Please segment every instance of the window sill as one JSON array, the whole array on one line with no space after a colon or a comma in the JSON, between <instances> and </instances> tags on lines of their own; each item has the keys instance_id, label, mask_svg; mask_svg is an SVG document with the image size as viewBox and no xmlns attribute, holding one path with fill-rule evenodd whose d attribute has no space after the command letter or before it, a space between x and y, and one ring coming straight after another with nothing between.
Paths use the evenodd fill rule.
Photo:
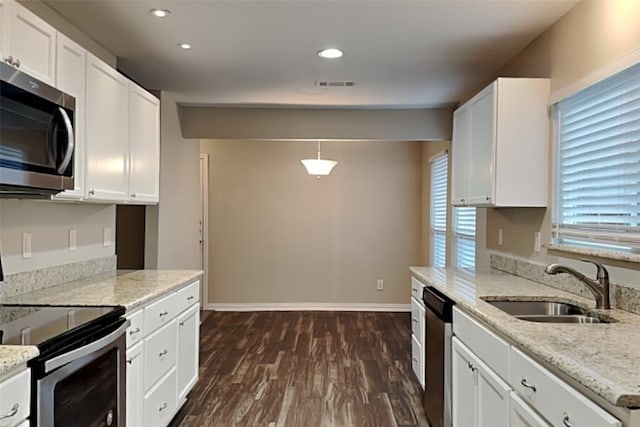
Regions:
<instances>
[{"instance_id":1,"label":"window sill","mask_svg":"<svg viewBox=\"0 0 640 427\"><path fill-rule=\"evenodd\" d=\"M640 254L624 252L609 251L598 249L579 247L555 243L549 243L544 246L550 250L559 251L582 255L628 262L640 263Z\"/></svg>"}]
</instances>

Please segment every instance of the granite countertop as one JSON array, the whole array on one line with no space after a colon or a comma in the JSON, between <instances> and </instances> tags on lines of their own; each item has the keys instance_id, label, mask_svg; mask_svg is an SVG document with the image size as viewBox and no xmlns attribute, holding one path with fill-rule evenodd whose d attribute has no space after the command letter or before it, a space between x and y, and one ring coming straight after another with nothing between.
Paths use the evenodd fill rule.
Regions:
<instances>
[{"instance_id":1,"label":"granite countertop","mask_svg":"<svg viewBox=\"0 0 640 427\"><path fill-rule=\"evenodd\" d=\"M198 270L139 270L122 274L110 273L83 279L20 295L3 298L0 303L11 304L53 305L72 306L97 305L112 306L117 305L124 306L128 312L171 291L189 283L201 276L203 272ZM0 345L0 375L1 375L35 357L39 354L37 347L33 346L14 346Z\"/></svg>"},{"instance_id":2,"label":"granite countertop","mask_svg":"<svg viewBox=\"0 0 640 427\"><path fill-rule=\"evenodd\" d=\"M616 406L632 408L640 407L640 370L637 369L640 357L640 316L623 310L595 310L595 301L505 273L494 271L487 273L466 273L452 269L421 267L410 267L412 274L424 283L433 286L450 297L466 312L476 317L513 343L550 367L554 368ZM573 303L613 317L618 322L606 324L556 324L529 322L517 319L482 300L482 296L491 299L522 300L553 300Z\"/></svg>"}]
</instances>

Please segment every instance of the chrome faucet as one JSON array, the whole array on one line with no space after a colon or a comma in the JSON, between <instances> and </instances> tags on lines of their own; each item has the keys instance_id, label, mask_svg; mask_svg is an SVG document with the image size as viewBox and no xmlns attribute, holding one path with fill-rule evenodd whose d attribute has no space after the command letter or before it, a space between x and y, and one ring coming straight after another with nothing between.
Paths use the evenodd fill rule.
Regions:
<instances>
[{"instance_id":1,"label":"chrome faucet","mask_svg":"<svg viewBox=\"0 0 640 427\"><path fill-rule=\"evenodd\" d=\"M585 259L580 259L581 261L594 264L597 268L597 273L596 280L590 279L583 274L571 268L557 264L550 264L546 266L545 273L550 274L567 273L572 275L586 285L589 290L595 297L597 309L610 309L610 290L609 275L607 269L601 264L591 260Z\"/></svg>"}]
</instances>

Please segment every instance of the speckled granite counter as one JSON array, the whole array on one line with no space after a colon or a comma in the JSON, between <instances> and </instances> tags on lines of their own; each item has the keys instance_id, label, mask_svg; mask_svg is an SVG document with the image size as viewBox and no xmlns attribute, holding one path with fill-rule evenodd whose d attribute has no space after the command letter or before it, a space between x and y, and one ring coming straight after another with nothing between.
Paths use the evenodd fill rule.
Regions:
<instances>
[{"instance_id":1,"label":"speckled granite counter","mask_svg":"<svg viewBox=\"0 0 640 427\"><path fill-rule=\"evenodd\" d=\"M66 283L52 287L14 296L1 298L0 303L11 304L54 305L72 306L95 305L122 305L129 311L157 298L170 291L175 290L191 282L202 275L202 271L194 270L140 270L118 275L114 272ZM0 375L24 363L38 355L38 349L33 346L0 346Z\"/></svg>"},{"instance_id":2,"label":"speckled granite counter","mask_svg":"<svg viewBox=\"0 0 640 427\"><path fill-rule=\"evenodd\" d=\"M480 298L517 300L527 299L564 301L591 308L595 306L594 301L512 275L495 271L488 273L461 273L451 269L420 267L411 267L410 271L417 279L442 291L452 299L463 309L553 369L559 371L615 406L634 408L640 407L640 322L640 316L621 310L596 311L604 313L618 321L610 324L556 324L529 322L517 319L485 302Z\"/></svg>"},{"instance_id":3,"label":"speckled granite counter","mask_svg":"<svg viewBox=\"0 0 640 427\"><path fill-rule=\"evenodd\" d=\"M25 363L39 354L37 347L33 346L10 346L8 345L4 346L0 345L0 377L12 369Z\"/></svg>"},{"instance_id":4,"label":"speckled granite counter","mask_svg":"<svg viewBox=\"0 0 640 427\"><path fill-rule=\"evenodd\" d=\"M77 306L90 305L117 305L124 306L128 312L172 290L177 289L202 275L202 271L196 270L139 270L120 275L110 274L87 278L24 294L5 298L0 302L10 304L61 305Z\"/></svg>"}]
</instances>

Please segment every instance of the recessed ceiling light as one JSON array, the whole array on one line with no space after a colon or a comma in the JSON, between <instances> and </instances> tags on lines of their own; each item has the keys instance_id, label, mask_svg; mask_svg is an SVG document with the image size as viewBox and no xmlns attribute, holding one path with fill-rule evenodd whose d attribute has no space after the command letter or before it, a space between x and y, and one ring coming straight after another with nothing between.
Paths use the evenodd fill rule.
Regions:
<instances>
[{"instance_id":1,"label":"recessed ceiling light","mask_svg":"<svg viewBox=\"0 0 640 427\"><path fill-rule=\"evenodd\" d=\"M165 9L152 9L148 12L151 13L153 16L161 18L168 16L171 12L169 10Z\"/></svg>"},{"instance_id":2,"label":"recessed ceiling light","mask_svg":"<svg viewBox=\"0 0 640 427\"><path fill-rule=\"evenodd\" d=\"M343 56L343 52L341 50L334 48L329 48L318 51L317 54L318 56L325 59L335 59L339 58Z\"/></svg>"},{"instance_id":3,"label":"recessed ceiling light","mask_svg":"<svg viewBox=\"0 0 640 427\"><path fill-rule=\"evenodd\" d=\"M186 43L182 43L178 44L179 47L186 50L191 49L192 46L190 44Z\"/></svg>"}]
</instances>

